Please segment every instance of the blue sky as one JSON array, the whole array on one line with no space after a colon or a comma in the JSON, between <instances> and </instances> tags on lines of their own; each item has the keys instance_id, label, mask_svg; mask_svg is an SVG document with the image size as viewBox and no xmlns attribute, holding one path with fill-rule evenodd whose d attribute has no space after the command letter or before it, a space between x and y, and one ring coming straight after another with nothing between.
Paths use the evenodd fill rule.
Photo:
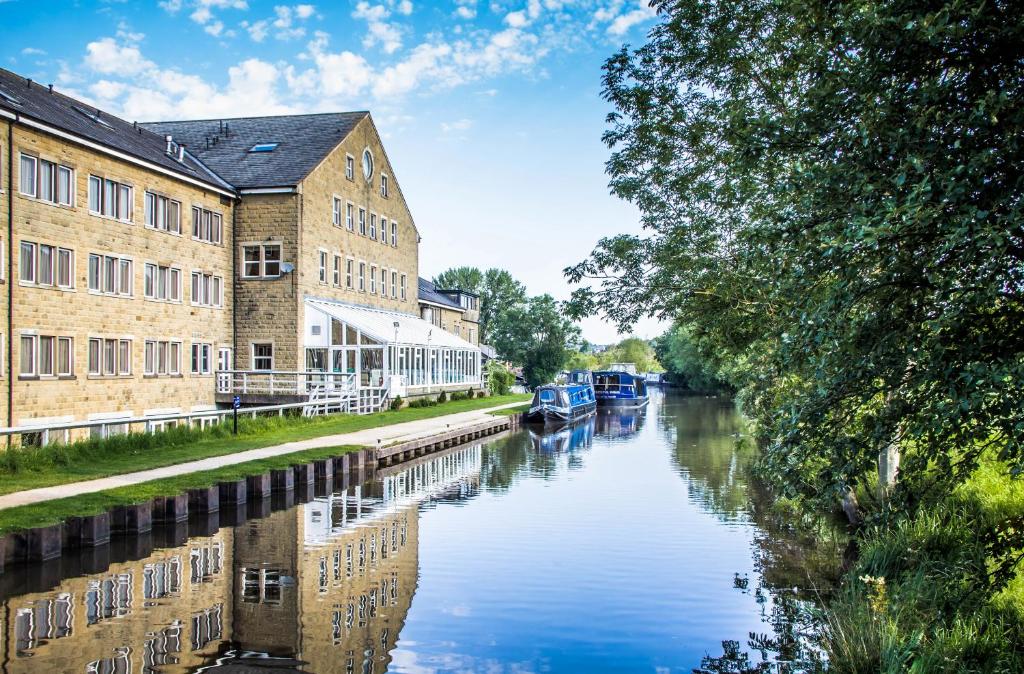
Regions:
<instances>
[{"instance_id":1,"label":"blue sky","mask_svg":"<svg viewBox=\"0 0 1024 674\"><path fill-rule=\"evenodd\" d=\"M370 109L422 235L421 274L429 277L450 266L506 267L535 294L546 292L564 300L570 292L560 270L584 258L600 236L638 231L636 208L609 195L603 168L608 152L600 140L609 106L600 98L601 63L624 43L639 44L657 19L646 3L633 0L452 0L430 3L413 0L379 0L287 5L253 0L169 0L139 3L118 1L42 3L32 0L0 0L0 22L4 27L0 58L4 66L134 121ZM617 339L614 328L593 318L583 322L584 336L600 344ZM650 338L663 330L654 320L636 325L635 333Z\"/></svg>"}]
</instances>

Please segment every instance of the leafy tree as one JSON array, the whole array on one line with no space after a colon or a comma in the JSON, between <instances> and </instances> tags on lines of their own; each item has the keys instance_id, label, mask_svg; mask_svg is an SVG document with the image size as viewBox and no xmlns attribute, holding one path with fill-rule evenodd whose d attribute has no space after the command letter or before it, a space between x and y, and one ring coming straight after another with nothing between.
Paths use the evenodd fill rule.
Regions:
<instances>
[{"instance_id":1,"label":"leafy tree","mask_svg":"<svg viewBox=\"0 0 1024 674\"><path fill-rule=\"evenodd\" d=\"M462 266L446 270L434 278L433 282L437 288L442 289L455 290L455 289L477 294L479 294L483 281L483 274L477 267L472 267Z\"/></svg>"},{"instance_id":2,"label":"leafy tree","mask_svg":"<svg viewBox=\"0 0 1024 674\"><path fill-rule=\"evenodd\" d=\"M638 371L642 373L661 370L653 348L648 342L636 337L627 337L600 354L599 363L600 367L606 367L614 363L634 363Z\"/></svg>"},{"instance_id":3,"label":"leafy tree","mask_svg":"<svg viewBox=\"0 0 1024 674\"><path fill-rule=\"evenodd\" d=\"M524 377L530 386L536 386L551 381L566 361L568 345L574 344L579 334L578 328L564 316L558 303L549 295L544 294L514 305L506 310L491 337L492 343L499 354L524 368Z\"/></svg>"},{"instance_id":4,"label":"leafy tree","mask_svg":"<svg viewBox=\"0 0 1024 674\"><path fill-rule=\"evenodd\" d=\"M708 358L706 351L702 354L696 341L687 327L682 325L676 325L654 341L654 349L658 360L665 369L671 381L676 385L689 390L711 392L726 392L732 388L718 370L714 362Z\"/></svg>"},{"instance_id":5,"label":"leafy tree","mask_svg":"<svg viewBox=\"0 0 1024 674\"><path fill-rule=\"evenodd\" d=\"M524 285L512 277L508 271L495 268L484 271L480 293L481 297L480 318L481 341L493 344L492 332L507 332L507 314L510 310L515 309L527 301L527 293Z\"/></svg>"},{"instance_id":6,"label":"leafy tree","mask_svg":"<svg viewBox=\"0 0 1024 674\"><path fill-rule=\"evenodd\" d=\"M594 355L581 349L579 350L572 350L568 351L565 363L562 367L567 370L581 369L588 370L596 370L599 364L599 359Z\"/></svg>"},{"instance_id":7,"label":"leafy tree","mask_svg":"<svg viewBox=\"0 0 1024 674\"><path fill-rule=\"evenodd\" d=\"M488 384L488 387L492 394L500 396L508 394L515 381L515 376L504 364L493 360L488 362L486 371Z\"/></svg>"},{"instance_id":8,"label":"leafy tree","mask_svg":"<svg viewBox=\"0 0 1024 674\"><path fill-rule=\"evenodd\" d=\"M730 374L766 442L766 465L786 491L833 503L878 467L882 484L892 484L898 462L901 478L891 505L913 504L931 482L932 493L950 490L974 469L984 448L995 447L1016 473L1024 470L1024 232L1021 219L1024 155L1024 28L1017 3L981 0L851 3L655 0L662 19L639 50L625 48L605 63L604 96L614 107L604 139L613 152L607 166L614 193L639 205L647 235L603 239L588 260L566 271L571 281L596 279L599 285L574 292L573 315L603 313L625 327L646 313L686 324L702 353L730 363Z\"/></svg>"}]
</instances>

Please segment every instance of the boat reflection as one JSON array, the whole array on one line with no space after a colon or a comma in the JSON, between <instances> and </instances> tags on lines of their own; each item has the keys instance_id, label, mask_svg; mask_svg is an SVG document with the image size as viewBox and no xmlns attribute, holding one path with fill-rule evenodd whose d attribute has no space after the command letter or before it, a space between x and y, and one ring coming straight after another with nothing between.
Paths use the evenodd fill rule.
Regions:
<instances>
[{"instance_id":1,"label":"boat reflection","mask_svg":"<svg viewBox=\"0 0 1024 674\"><path fill-rule=\"evenodd\" d=\"M98 674L204 671L233 672L249 671L384 672L415 594L418 566L418 506L425 500L471 495L479 489L481 448L478 444L395 468L370 482L196 538L183 545L155 551L140 560L111 564L104 573L63 580L49 591L12 597L3 603L5 636L0 651L4 673L74 671Z\"/></svg>"},{"instance_id":2,"label":"boat reflection","mask_svg":"<svg viewBox=\"0 0 1024 674\"><path fill-rule=\"evenodd\" d=\"M614 440L628 438L641 430L646 414L646 408L638 409L632 408L598 407L595 428L595 432L598 437Z\"/></svg>"},{"instance_id":3,"label":"boat reflection","mask_svg":"<svg viewBox=\"0 0 1024 674\"><path fill-rule=\"evenodd\" d=\"M595 431L595 416L591 416L575 423L570 423L554 429L528 429L529 436L534 450L547 453L559 453L588 448L592 445Z\"/></svg>"}]
</instances>

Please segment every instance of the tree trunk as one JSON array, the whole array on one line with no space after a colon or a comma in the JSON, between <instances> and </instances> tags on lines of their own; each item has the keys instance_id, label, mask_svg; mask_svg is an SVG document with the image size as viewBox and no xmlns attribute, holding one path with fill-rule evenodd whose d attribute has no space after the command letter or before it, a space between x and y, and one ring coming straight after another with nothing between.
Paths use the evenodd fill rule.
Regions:
<instances>
[{"instance_id":1,"label":"tree trunk","mask_svg":"<svg viewBox=\"0 0 1024 674\"><path fill-rule=\"evenodd\" d=\"M859 526L862 521L858 503L855 492L848 487L842 501L842 508L847 517L850 524L854 526Z\"/></svg>"},{"instance_id":2,"label":"tree trunk","mask_svg":"<svg viewBox=\"0 0 1024 674\"><path fill-rule=\"evenodd\" d=\"M898 442L895 439L881 449L878 455L878 476L880 496L884 498L889 494L896 484L900 460L900 450Z\"/></svg>"}]
</instances>

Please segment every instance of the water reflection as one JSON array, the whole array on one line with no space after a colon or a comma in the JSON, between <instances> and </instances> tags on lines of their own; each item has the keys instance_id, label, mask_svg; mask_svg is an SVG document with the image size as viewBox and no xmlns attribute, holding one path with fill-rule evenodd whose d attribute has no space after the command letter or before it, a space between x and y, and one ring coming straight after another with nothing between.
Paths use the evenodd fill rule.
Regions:
<instances>
[{"instance_id":1,"label":"water reflection","mask_svg":"<svg viewBox=\"0 0 1024 674\"><path fill-rule=\"evenodd\" d=\"M137 672L295 670L296 665L313 672L384 672L415 593L418 564L418 503L438 497L449 499L471 492L479 482L481 448L477 445L390 471L375 482L336 493L188 541L185 545L159 550L142 559L112 565L104 574L67 579L51 590L5 600L7 639L1 662L4 673L49 671L106 674Z\"/></svg>"},{"instance_id":2,"label":"water reflection","mask_svg":"<svg viewBox=\"0 0 1024 674\"><path fill-rule=\"evenodd\" d=\"M633 671L637 670L729 672L802 671L798 663L812 661L806 648L807 602L834 570L832 552L808 545L776 526L747 475L752 451L737 442L742 426L730 403L718 399L666 397L654 391L647 410L612 411L548 434L520 431L378 471L374 480L274 510L265 502L248 504L249 519L235 526L208 525L205 536L176 531L155 533L163 548L142 547L95 573L71 572L37 592L25 592L34 569L10 569L0 580L10 598L3 602L0 672L234 672Z\"/></svg>"}]
</instances>

